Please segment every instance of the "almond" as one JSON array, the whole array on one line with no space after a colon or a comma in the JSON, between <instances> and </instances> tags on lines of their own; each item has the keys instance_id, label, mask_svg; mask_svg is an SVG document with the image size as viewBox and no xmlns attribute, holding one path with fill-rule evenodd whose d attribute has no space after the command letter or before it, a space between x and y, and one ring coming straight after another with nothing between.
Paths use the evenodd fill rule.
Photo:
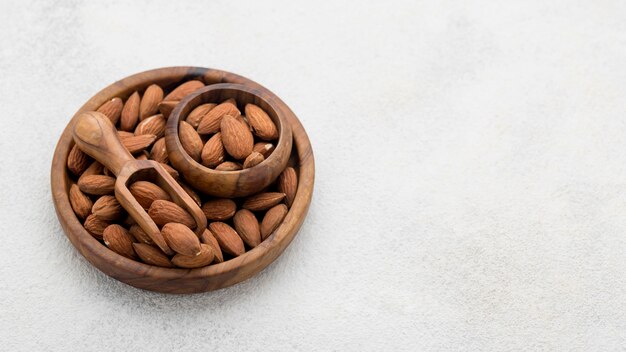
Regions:
<instances>
[{"instance_id":1,"label":"almond","mask_svg":"<svg viewBox=\"0 0 626 352\"><path fill-rule=\"evenodd\" d=\"M96 216L98 219L110 222L121 219L124 214L124 211L122 207L115 197L111 195L105 195L96 200L96 201L93 205L92 210L92 214Z\"/></svg>"},{"instance_id":2,"label":"almond","mask_svg":"<svg viewBox=\"0 0 626 352\"><path fill-rule=\"evenodd\" d=\"M297 175L295 169L291 167L287 167L279 176L277 180L277 188L279 192L285 193L285 201L288 207L291 207L295 198L298 183L297 179Z\"/></svg>"},{"instance_id":3,"label":"almond","mask_svg":"<svg viewBox=\"0 0 626 352\"><path fill-rule=\"evenodd\" d=\"M257 165L261 163L264 159L263 155L257 152L252 152L245 160L243 164L243 168L245 169L250 168Z\"/></svg>"},{"instance_id":4,"label":"almond","mask_svg":"<svg viewBox=\"0 0 626 352\"><path fill-rule=\"evenodd\" d=\"M230 199L223 198L221 199L216 199L210 200L203 204L201 208L208 220L217 221L222 221L230 219L235 214L237 206L234 201Z\"/></svg>"},{"instance_id":5,"label":"almond","mask_svg":"<svg viewBox=\"0 0 626 352\"><path fill-rule=\"evenodd\" d=\"M121 114L120 124L120 128L125 131L133 131L135 128L139 120L140 98L139 94L136 90L127 100L124 105Z\"/></svg>"},{"instance_id":6,"label":"almond","mask_svg":"<svg viewBox=\"0 0 626 352\"><path fill-rule=\"evenodd\" d=\"M187 226L180 223L171 222L164 225L161 232L168 246L177 253L189 256L195 256L200 254L201 250L200 242L197 235Z\"/></svg>"},{"instance_id":7,"label":"almond","mask_svg":"<svg viewBox=\"0 0 626 352\"><path fill-rule=\"evenodd\" d=\"M240 115L235 117L235 119L243 125L244 125L245 128L251 131L253 131L252 130L250 126L243 115Z\"/></svg>"},{"instance_id":8,"label":"almond","mask_svg":"<svg viewBox=\"0 0 626 352\"><path fill-rule=\"evenodd\" d=\"M139 123L134 131L135 135L143 135L148 134L155 135L159 138L163 137L165 130L166 120L162 114L158 114L146 118Z\"/></svg>"},{"instance_id":9,"label":"almond","mask_svg":"<svg viewBox=\"0 0 626 352\"><path fill-rule=\"evenodd\" d=\"M67 164L68 169L75 175L79 175L83 173L90 165L92 163L92 159L78 148L75 144L70 151L68 155Z\"/></svg>"},{"instance_id":10,"label":"almond","mask_svg":"<svg viewBox=\"0 0 626 352\"><path fill-rule=\"evenodd\" d=\"M253 211L260 211L268 209L281 202L285 197L285 193L273 192L267 192L263 193L260 193L253 196L247 198L244 202L242 206L245 210L246 209Z\"/></svg>"},{"instance_id":11,"label":"almond","mask_svg":"<svg viewBox=\"0 0 626 352\"><path fill-rule=\"evenodd\" d=\"M130 226L129 232L135 239L141 243L150 244L154 244L153 240L152 240L146 232L137 224L134 224Z\"/></svg>"},{"instance_id":12,"label":"almond","mask_svg":"<svg viewBox=\"0 0 626 352\"><path fill-rule=\"evenodd\" d=\"M253 151L261 154L266 158L274 151L275 147L272 143L262 142L257 142L253 147Z\"/></svg>"},{"instance_id":13,"label":"almond","mask_svg":"<svg viewBox=\"0 0 626 352\"><path fill-rule=\"evenodd\" d=\"M85 220L83 224L84 228L89 232L97 239L102 239L103 234L104 230L109 224L109 223L103 220L97 218L95 215L91 214Z\"/></svg>"},{"instance_id":14,"label":"almond","mask_svg":"<svg viewBox=\"0 0 626 352\"><path fill-rule=\"evenodd\" d=\"M236 116L240 115L240 111L239 111L234 103L233 104L234 100L228 100L216 106L209 111L200 121L197 128L199 134L209 134L219 132L221 123L223 117L227 115Z\"/></svg>"},{"instance_id":15,"label":"almond","mask_svg":"<svg viewBox=\"0 0 626 352\"><path fill-rule=\"evenodd\" d=\"M180 223L192 229L196 227L195 219L185 210L175 203L165 200L155 200L151 205L148 211L149 215L159 227L171 222Z\"/></svg>"},{"instance_id":16,"label":"almond","mask_svg":"<svg viewBox=\"0 0 626 352\"><path fill-rule=\"evenodd\" d=\"M179 125L179 136L181 144L183 148L191 158L198 162L200 161L201 154L203 149L203 144L202 140L200 136L194 128L188 123L182 120Z\"/></svg>"},{"instance_id":17,"label":"almond","mask_svg":"<svg viewBox=\"0 0 626 352\"><path fill-rule=\"evenodd\" d=\"M222 222L214 222L209 225L210 232L211 231L218 242L220 246L223 251L234 256L239 256L245 252L244 244L241 238L234 229L227 224Z\"/></svg>"},{"instance_id":18,"label":"almond","mask_svg":"<svg viewBox=\"0 0 626 352\"><path fill-rule=\"evenodd\" d=\"M165 137L162 137L155 142L151 150L150 155L150 159L151 159L160 163L167 163L169 160L167 150L166 148Z\"/></svg>"},{"instance_id":19,"label":"almond","mask_svg":"<svg viewBox=\"0 0 626 352\"><path fill-rule=\"evenodd\" d=\"M173 110L178 105L179 101L162 101L158 106L158 110L163 114L165 118L168 118Z\"/></svg>"},{"instance_id":20,"label":"almond","mask_svg":"<svg viewBox=\"0 0 626 352\"><path fill-rule=\"evenodd\" d=\"M152 203L156 200L169 200L171 199L167 192L157 185L151 182L145 181L135 181L129 188L130 193L134 196L138 203L145 209L149 209Z\"/></svg>"},{"instance_id":21,"label":"almond","mask_svg":"<svg viewBox=\"0 0 626 352\"><path fill-rule=\"evenodd\" d=\"M183 182L179 181L179 184L185 191L194 201L199 206L201 206L202 205L200 196L189 186Z\"/></svg>"},{"instance_id":22,"label":"almond","mask_svg":"<svg viewBox=\"0 0 626 352\"><path fill-rule=\"evenodd\" d=\"M134 136L122 139L121 141L125 148L132 154L136 153L145 149L149 147L157 139L156 135L148 134L144 134L142 135Z\"/></svg>"},{"instance_id":23,"label":"almond","mask_svg":"<svg viewBox=\"0 0 626 352\"><path fill-rule=\"evenodd\" d=\"M101 175L103 172L103 165L96 161L94 161L81 175L79 179L87 176L94 175Z\"/></svg>"},{"instance_id":24,"label":"almond","mask_svg":"<svg viewBox=\"0 0 626 352\"><path fill-rule=\"evenodd\" d=\"M201 155L201 161L203 165L211 168L215 167L223 162L225 157L225 152L221 137L221 133L218 132L207 141L202 150Z\"/></svg>"},{"instance_id":25,"label":"almond","mask_svg":"<svg viewBox=\"0 0 626 352\"><path fill-rule=\"evenodd\" d=\"M160 167L161 165L163 168L170 176L176 180L179 178L179 174L178 171L173 168L169 165L168 164L160 163Z\"/></svg>"},{"instance_id":26,"label":"almond","mask_svg":"<svg viewBox=\"0 0 626 352\"><path fill-rule=\"evenodd\" d=\"M201 242L208 245L213 249L214 255L214 261L218 263L220 263L224 261L223 255L221 250L219 244L210 230L206 229L202 234L200 237Z\"/></svg>"},{"instance_id":27,"label":"almond","mask_svg":"<svg viewBox=\"0 0 626 352\"><path fill-rule=\"evenodd\" d=\"M176 254L172 259L172 263L177 266L183 268L196 268L203 267L209 265L213 261L214 257L214 252L211 246L205 244L201 244L201 250L198 255L190 256L185 255L181 254Z\"/></svg>"},{"instance_id":28,"label":"almond","mask_svg":"<svg viewBox=\"0 0 626 352\"><path fill-rule=\"evenodd\" d=\"M269 116L264 110L257 106L253 104L247 104L245 107L245 112L247 120L255 135L264 140L273 140L278 138L278 130L276 126L272 120Z\"/></svg>"},{"instance_id":29,"label":"almond","mask_svg":"<svg viewBox=\"0 0 626 352\"><path fill-rule=\"evenodd\" d=\"M246 209L241 209L234 215L233 222L236 230L243 240L247 245L253 248L261 243L261 237L259 224L257 219L254 214L250 211Z\"/></svg>"},{"instance_id":30,"label":"almond","mask_svg":"<svg viewBox=\"0 0 626 352\"><path fill-rule=\"evenodd\" d=\"M93 204L90 198L82 192L76 184L72 184L70 188L69 195L69 200L72 207L78 218L84 219L90 214Z\"/></svg>"},{"instance_id":31,"label":"almond","mask_svg":"<svg viewBox=\"0 0 626 352\"><path fill-rule=\"evenodd\" d=\"M267 238L276 230L283 220L288 211L287 206L283 204L279 204L268 210L263 219L260 226L261 235L263 240Z\"/></svg>"},{"instance_id":32,"label":"almond","mask_svg":"<svg viewBox=\"0 0 626 352\"><path fill-rule=\"evenodd\" d=\"M235 162L229 161L227 161L220 164L216 167L215 166L215 170L220 171L233 171L242 170L243 168L241 164Z\"/></svg>"},{"instance_id":33,"label":"almond","mask_svg":"<svg viewBox=\"0 0 626 352\"><path fill-rule=\"evenodd\" d=\"M115 184L115 178L109 176L101 175L91 175L82 177L78 180L77 184L81 191L88 194L97 195L101 195L112 194L114 190Z\"/></svg>"},{"instance_id":34,"label":"almond","mask_svg":"<svg viewBox=\"0 0 626 352\"><path fill-rule=\"evenodd\" d=\"M162 267L173 267L173 265L169 259L160 249L150 245L142 243L133 243L132 245L136 253L142 261L147 264Z\"/></svg>"},{"instance_id":35,"label":"almond","mask_svg":"<svg viewBox=\"0 0 626 352\"><path fill-rule=\"evenodd\" d=\"M212 109L216 106L216 104L210 103L205 103L207 104L202 104L193 109L189 114L186 119L186 123L187 121L192 127L197 128L200 122L205 115Z\"/></svg>"},{"instance_id":36,"label":"almond","mask_svg":"<svg viewBox=\"0 0 626 352\"><path fill-rule=\"evenodd\" d=\"M112 224L105 228L103 232L103 238L105 245L115 252L121 255L131 259L135 259L136 257L135 252L133 248L133 238L126 229L121 226L116 224Z\"/></svg>"},{"instance_id":37,"label":"almond","mask_svg":"<svg viewBox=\"0 0 626 352\"><path fill-rule=\"evenodd\" d=\"M121 99L116 97L106 102L96 110L99 112L107 116L115 126L120 118L121 113L124 105Z\"/></svg>"},{"instance_id":38,"label":"almond","mask_svg":"<svg viewBox=\"0 0 626 352\"><path fill-rule=\"evenodd\" d=\"M172 100L180 100L184 98L184 97L200 88L204 87L204 83L198 80L190 80L180 85L167 95L163 100L167 101Z\"/></svg>"},{"instance_id":39,"label":"almond","mask_svg":"<svg viewBox=\"0 0 626 352\"><path fill-rule=\"evenodd\" d=\"M142 151L142 152L138 154L135 158L137 160L148 160L149 153L145 150Z\"/></svg>"},{"instance_id":40,"label":"almond","mask_svg":"<svg viewBox=\"0 0 626 352\"><path fill-rule=\"evenodd\" d=\"M251 132L247 129L232 116L227 115L222 118L220 126L222 138L222 142L226 151L234 158L240 160L244 159L251 154L254 142Z\"/></svg>"},{"instance_id":41,"label":"almond","mask_svg":"<svg viewBox=\"0 0 626 352\"><path fill-rule=\"evenodd\" d=\"M141 100L140 105L140 113L139 111L140 120L143 120L147 117L155 115L158 111L158 107L159 103L163 100L163 90L157 84L151 84L146 90Z\"/></svg>"}]
</instances>

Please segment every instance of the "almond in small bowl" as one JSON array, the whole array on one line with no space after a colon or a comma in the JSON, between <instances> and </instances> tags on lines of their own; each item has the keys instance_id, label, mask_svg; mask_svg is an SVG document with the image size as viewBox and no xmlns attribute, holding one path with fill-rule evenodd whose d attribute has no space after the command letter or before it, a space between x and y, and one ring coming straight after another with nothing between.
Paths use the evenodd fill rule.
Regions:
<instances>
[{"instance_id":1,"label":"almond in small bowl","mask_svg":"<svg viewBox=\"0 0 626 352\"><path fill-rule=\"evenodd\" d=\"M189 184L203 193L219 197L243 197L259 192L274 182L286 166L292 151L292 129L286 118L291 111L278 98L267 91L253 88L245 85L224 83L211 85L199 89L188 95L171 111L167 125L165 141L171 163L184 177Z\"/></svg>"}]
</instances>

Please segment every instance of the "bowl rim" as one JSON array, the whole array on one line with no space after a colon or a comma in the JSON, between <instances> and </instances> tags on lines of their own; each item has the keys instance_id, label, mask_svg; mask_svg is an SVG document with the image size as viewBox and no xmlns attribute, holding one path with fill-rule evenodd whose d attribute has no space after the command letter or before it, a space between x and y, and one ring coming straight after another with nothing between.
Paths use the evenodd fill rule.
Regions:
<instances>
[{"instance_id":1,"label":"bowl rim","mask_svg":"<svg viewBox=\"0 0 626 352\"><path fill-rule=\"evenodd\" d=\"M188 95L177 104L168 117L166 135L171 133L177 150L181 153L186 162L209 175L217 175L226 173L236 175L243 175L255 172L280 156L276 151L282 149L292 149L292 131L290 126L287 122L287 116L280 109L274 100L274 96L260 90L242 84L226 83L217 83L219 84L208 85ZM250 168L238 170L228 171L217 170L209 168L193 159L186 151L183 147L180 141L179 130L179 124L183 120L181 114L183 109L199 96L215 90L225 90L227 89L238 90L253 95L262 100L271 107L278 118L280 133L274 150L269 157L258 164ZM199 105L189 108L190 112ZM288 153L287 159L290 157ZM168 140L166 137L166 144Z\"/></svg>"},{"instance_id":2,"label":"bowl rim","mask_svg":"<svg viewBox=\"0 0 626 352\"><path fill-rule=\"evenodd\" d=\"M56 146L51 166L51 188L53 201L58 218L66 236L70 241L89 262L101 271L118 280L135 287L154 291L172 293L198 293L227 287L250 278L273 262L291 242L300 228L308 211L313 191L315 169L313 154L309 139L301 123L289 108L288 120L293 132L293 140L298 156L298 186L294 201L281 225L264 241L258 246L237 257L224 262L194 269L170 268L156 267L127 258L114 252L90 235L73 212L69 199L69 188L72 183L66 165L68 155L73 143L71 130L76 117L82 112L96 109L108 99L114 96L123 96L140 87L146 87L149 83L165 81L180 82L192 79L202 79L206 85L221 83L240 83L273 94L264 87L253 81L241 76L223 70L191 66L175 66L154 69L133 74L107 86L90 98L74 115L62 133Z\"/></svg>"}]
</instances>

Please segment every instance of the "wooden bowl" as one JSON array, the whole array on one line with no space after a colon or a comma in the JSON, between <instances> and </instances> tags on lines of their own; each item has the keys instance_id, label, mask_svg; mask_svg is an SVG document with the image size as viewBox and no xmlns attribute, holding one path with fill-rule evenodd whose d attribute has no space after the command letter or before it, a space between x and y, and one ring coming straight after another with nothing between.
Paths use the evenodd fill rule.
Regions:
<instances>
[{"instance_id":1,"label":"wooden bowl","mask_svg":"<svg viewBox=\"0 0 626 352\"><path fill-rule=\"evenodd\" d=\"M183 174L187 183L206 194L227 198L247 196L256 193L269 186L285 168L292 152L292 129L286 118L292 113L286 105L272 94L265 90L238 84L217 84L207 86L189 95L179 103L169 116L166 129L166 145L170 161L177 170ZM275 149L268 158L256 166L246 169L235 171L220 171L208 168L194 160L183 148L179 138L179 122L185 119L194 108L205 103L219 103L230 98L234 98L242 111L246 104L251 103L261 107L272 119L279 131L279 137Z\"/></svg>"},{"instance_id":2,"label":"wooden bowl","mask_svg":"<svg viewBox=\"0 0 626 352\"><path fill-rule=\"evenodd\" d=\"M72 181L66 167L68 154L73 144L71 129L76 116L85 111L95 110L106 101L116 96L125 99L136 90L142 90L152 83L157 83L166 89L170 89L189 79L199 79L207 84L226 83L238 83L271 94L267 89L244 77L218 70L196 67L171 67L148 71L130 76L108 86L87 101L74 116L64 131L56 147L51 168L51 183L53 200L60 223L70 241L89 262L106 274L129 285L148 290L171 293L193 293L209 291L229 286L250 278L274 261L290 243L297 233L307 213L312 194L314 181L314 158L309 140L303 127L292 111L286 118L293 131L293 145L292 162L298 174L298 187L295 199L283 222L274 233L258 246L242 255L224 262L197 269L176 269L156 267L132 260L115 253L91 236L84 228L74 213L69 202L68 194Z\"/></svg>"}]
</instances>

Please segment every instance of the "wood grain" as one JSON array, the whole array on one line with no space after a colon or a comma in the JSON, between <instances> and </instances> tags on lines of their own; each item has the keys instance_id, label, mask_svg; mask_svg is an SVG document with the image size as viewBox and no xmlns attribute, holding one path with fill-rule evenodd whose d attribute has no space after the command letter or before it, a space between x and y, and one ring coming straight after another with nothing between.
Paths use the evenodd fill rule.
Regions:
<instances>
[{"instance_id":1,"label":"wood grain","mask_svg":"<svg viewBox=\"0 0 626 352\"><path fill-rule=\"evenodd\" d=\"M196 67L172 67L148 71L130 76L107 87L98 93L83 105L70 122L60 138L55 151L51 168L51 184L55 208L60 222L69 240L89 262L106 274L130 285L140 288L154 291L172 293L195 293L213 290L229 286L250 278L273 262L293 240L306 216L312 196L315 170L313 154L309 140L303 127L293 112L287 107L288 114L286 118L292 129L294 154L290 162L298 173L299 182L296 197L291 208L280 227L265 241L255 248L238 257L221 263L198 269L180 269L156 267L129 259L110 250L90 235L83 227L71 208L68 195L72 180L66 166L68 154L73 146L72 129L76 116L83 112L95 110L108 100L115 96L125 99L135 91L143 92L148 85L154 82L169 90L186 80L195 79L202 80L205 84L228 83L239 83L272 94L266 89L253 81L237 75L219 70Z\"/></svg>"}]
</instances>

